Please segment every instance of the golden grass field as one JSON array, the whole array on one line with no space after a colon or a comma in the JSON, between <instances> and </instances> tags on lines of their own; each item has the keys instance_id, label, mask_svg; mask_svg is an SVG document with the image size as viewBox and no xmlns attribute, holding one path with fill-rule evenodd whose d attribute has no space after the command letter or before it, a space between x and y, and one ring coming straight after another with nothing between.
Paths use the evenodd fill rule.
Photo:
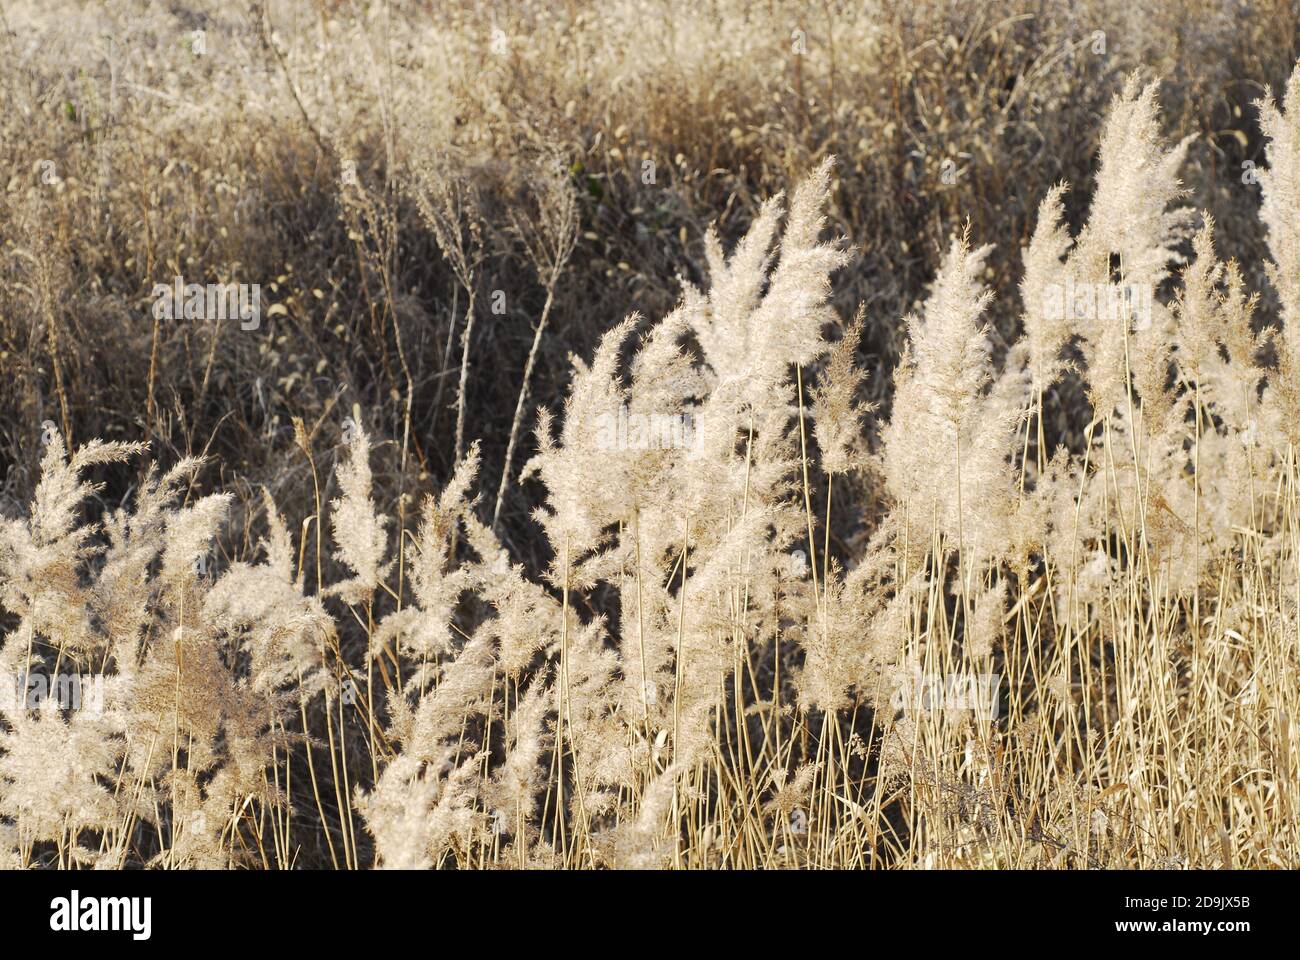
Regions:
<instances>
[{"instance_id":1,"label":"golden grass field","mask_svg":"<svg viewBox=\"0 0 1300 960\"><path fill-rule=\"evenodd\" d=\"M1296 868L1300 846L1300 4L1190 0L546 3L271 0L267 2L0 0L0 867L19 868Z\"/></svg>"}]
</instances>

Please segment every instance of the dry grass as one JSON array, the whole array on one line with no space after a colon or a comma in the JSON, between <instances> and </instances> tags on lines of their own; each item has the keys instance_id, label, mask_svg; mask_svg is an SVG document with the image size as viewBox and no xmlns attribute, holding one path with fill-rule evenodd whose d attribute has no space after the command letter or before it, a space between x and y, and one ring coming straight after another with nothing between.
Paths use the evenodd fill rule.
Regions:
<instances>
[{"instance_id":1,"label":"dry grass","mask_svg":"<svg viewBox=\"0 0 1300 960\"><path fill-rule=\"evenodd\" d=\"M0 459L0 864L12 867L1296 867L1300 751L1300 305L1300 88L1294 6L1278 3L1237 22L1229 3L905 5L469 5L449 13L325 3L111 12L70 3L56 17L4 0L7 175L0 266ZM263 285L260 324L158 318L150 291L173 279ZM58 692L31 708L14 689Z\"/></svg>"}]
</instances>

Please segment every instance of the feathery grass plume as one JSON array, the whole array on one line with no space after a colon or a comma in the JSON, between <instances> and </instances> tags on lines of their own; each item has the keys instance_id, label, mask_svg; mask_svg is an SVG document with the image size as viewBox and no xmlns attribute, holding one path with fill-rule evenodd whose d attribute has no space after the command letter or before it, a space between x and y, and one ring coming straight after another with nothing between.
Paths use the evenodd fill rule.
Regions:
<instances>
[{"instance_id":1,"label":"feathery grass plume","mask_svg":"<svg viewBox=\"0 0 1300 960\"><path fill-rule=\"evenodd\" d=\"M772 816L779 823L787 822L796 809L807 805L808 798L814 786L814 781L818 771L818 764L805 761L795 770L793 776L789 776L784 768L776 768L769 774L774 790L772 797L764 803L762 810L765 815Z\"/></svg>"},{"instance_id":2,"label":"feathery grass plume","mask_svg":"<svg viewBox=\"0 0 1300 960\"><path fill-rule=\"evenodd\" d=\"M369 460L369 436L362 425L353 421L346 460L338 467L337 476L342 495L331 502L331 527L336 548L334 556L353 571L354 577L329 587L327 594L340 596L349 605L362 604L375 593L394 562L384 562L387 545L386 527L388 518L379 514L371 497L372 475Z\"/></svg>"},{"instance_id":3,"label":"feathery grass plume","mask_svg":"<svg viewBox=\"0 0 1300 960\"><path fill-rule=\"evenodd\" d=\"M0 815L16 821L23 842L74 839L81 830L104 830L118 815L118 801L110 787L124 746L119 715L88 709L76 710L65 720L54 697L43 700L34 713L22 708L5 714L10 730L0 729Z\"/></svg>"},{"instance_id":4,"label":"feathery grass plume","mask_svg":"<svg viewBox=\"0 0 1300 960\"><path fill-rule=\"evenodd\" d=\"M678 793L679 781L685 771L682 764L674 762L661 771L646 785L641 794L641 805L634 818L613 829L613 866L619 869L663 869L672 858L672 849L665 837L664 822L669 819Z\"/></svg>"},{"instance_id":5,"label":"feathery grass plume","mask_svg":"<svg viewBox=\"0 0 1300 960\"><path fill-rule=\"evenodd\" d=\"M482 559L470 572L471 580L478 595L497 615L482 628L491 631L497 645L497 667L505 677L518 680L533 662L539 652L553 647L562 633L561 604L541 585L525 577L522 570L510 566L506 552L489 528L469 515L465 520L468 541Z\"/></svg>"},{"instance_id":6,"label":"feathery grass plume","mask_svg":"<svg viewBox=\"0 0 1300 960\"><path fill-rule=\"evenodd\" d=\"M216 641L216 633L256 621L273 649L283 640L281 626L298 627L290 598L274 611L244 609L218 627L208 620L224 603L192 565L204 553L228 510L230 494L214 494L182 509L172 505L181 482L194 474L200 462L189 458L159 478L151 467L139 489L134 514L122 508L109 514L101 529L106 546L83 547L67 552L69 580L78 593L65 610L81 611L94 623L82 648L60 641L57 663L92 665L101 672L77 680L99 684L104 694L92 703L45 700L36 719L22 709L6 712L11 732L0 748L0 762L9 776L0 775L0 802L23 806L23 824L44 824L24 799L36 788L80 806L61 811L61 832L46 838L60 845L60 856L84 857L76 847L77 832L92 828L104 834L103 864L121 864L127 848L108 836L125 820L143 819L161 825L160 807L168 805L173 826L170 845L151 860L172 865L228 866L230 851L184 839L187 810L182 804L177 757L183 751L187 774L206 778L195 802L219 811L223 823L247 797L276 801L260 772L275 761L270 746L277 701L290 685L310 689L297 668L285 670L257 648L251 650L252 687L240 686ZM85 542L99 527L73 528L73 504L66 502L94 489L77 482L74 472L90 463L118 459L140 448L92 443L68 461L59 441L46 456L49 478L39 501L59 518L42 526L57 538L43 547ZM225 596L238 606L248 597L265 597L265 584L254 575L244 579L239 565ZM32 786L29 758L31 753L46 753L47 774L63 781L57 788ZM307 618L316 628L332 629L332 622L314 600L307 603ZM8 663L29 646L6 641L0 654ZM49 736L63 743L59 764L50 762ZM23 674L38 663L24 656ZM67 720L60 716L59 705L72 710Z\"/></svg>"},{"instance_id":7,"label":"feathery grass plume","mask_svg":"<svg viewBox=\"0 0 1300 960\"><path fill-rule=\"evenodd\" d=\"M1010 346L1003 359L1003 366L993 379L982 401L982 411L961 465L964 479L969 474L972 489L1010 497L1014 459L1019 450L1017 443L1033 397L1032 378L1028 365L1029 349L1023 338ZM1005 556L1007 512L1011 505L981 504L971 512L967 535L974 557L1000 558Z\"/></svg>"},{"instance_id":8,"label":"feathery grass plume","mask_svg":"<svg viewBox=\"0 0 1300 960\"><path fill-rule=\"evenodd\" d=\"M421 697L414 709L409 730L395 730L395 738L403 743L405 753L419 760L431 760L441 755L446 748L445 740L458 736L462 725L468 718L479 716L490 717L494 711L493 694L497 678L493 652L493 630L486 624L476 630L450 661L437 665L436 685Z\"/></svg>"},{"instance_id":9,"label":"feathery grass plume","mask_svg":"<svg viewBox=\"0 0 1300 960\"><path fill-rule=\"evenodd\" d=\"M972 616L966 635L966 650L973 662L985 663L1005 637L1004 621L1008 594L1008 587L1006 579L999 579L982 591L974 604Z\"/></svg>"},{"instance_id":10,"label":"feathery grass plume","mask_svg":"<svg viewBox=\"0 0 1300 960\"><path fill-rule=\"evenodd\" d=\"M802 632L801 643L806 653L804 663L796 678L800 706L805 710L818 709L831 714L850 705L850 691L862 674L862 669L869 657L867 646L869 615L869 601L846 583L837 561L832 561L823 585L824 617L810 616L807 629Z\"/></svg>"},{"instance_id":11,"label":"feathery grass plume","mask_svg":"<svg viewBox=\"0 0 1300 960\"><path fill-rule=\"evenodd\" d=\"M681 342L707 313L708 300L687 284L681 303L643 337L631 362L626 411L626 445L621 434L614 437L616 449L606 453L606 457L617 457L626 471L626 481L633 496L630 505L633 513L644 504L660 502L673 486L680 491L690 484L681 467L683 457L695 464L729 459L734 451L734 421L717 422L716 411L701 404L710 394L707 375L690 351L682 349ZM620 422L609 433L625 430Z\"/></svg>"},{"instance_id":12,"label":"feathery grass plume","mask_svg":"<svg viewBox=\"0 0 1300 960\"><path fill-rule=\"evenodd\" d=\"M764 553L778 509L751 504L745 517L735 519L730 529L710 548L696 551L694 573L667 603L671 618L664 631L674 653L674 760L688 765L707 750L712 737L716 708L736 660L735 644L744 642L745 632L736 630L729 589L736 578L735 571L745 569L746 559Z\"/></svg>"},{"instance_id":13,"label":"feathery grass plume","mask_svg":"<svg viewBox=\"0 0 1300 960\"><path fill-rule=\"evenodd\" d=\"M303 571L299 569L296 580L294 572L294 545L286 523L280 514L269 490L264 485L261 489L262 495L262 506L265 513L268 528L266 537L260 544L266 555L266 566L281 582L302 584Z\"/></svg>"},{"instance_id":14,"label":"feathery grass plume","mask_svg":"<svg viewBox=\"0 0 1300 960\"><path fill-rule=\"evenodd\" d=\"M162 551L170 513L183 483L192 481L203 463L199 458L183 458L160 477L154 464L149 465L135 496L133 508L123 507L109 513L104 525L107 544L102 565L91 589L90 607L108 628L111 655L119 674L128 677L132 675L139 660L140 645L147 637L154 618L153 608L161 587L160 580L152 575L152 565Z\"/></svg>"},{"instance_id":15,"label":"feathery grass plume","mask_svg":"<svg viewBox=\"0 0 1300 960\"><path fill-rule=\"evenodd\" d=\"M1281 112L1270 93L1256 103L1266 143L1267 168L1258 172L1263 197L1259 214L1265 225L1271 260L1264 265L1279 299L1282 328L1277 339L1279 375L1271 379L1265 402L1280 439L1294 446L1300 445L1300 364L1300 63L1296 64L1287 84Z\"/></svg>"},{"instance_id":16,"label":"feathery grass plume","mask_svg":"<svg viewBox=\"0 0 1300 960\"><path fill-rule=\"evenodd\" d=\"M933 525L952 547L971 548L989 555L995 552L996 531L1010 506L1011 481L1008 461L1013 433L1005 403L989 403L986 389L992 377L989 338L981 317L993 294L978 281L991 246L970 250L968 234L955 238L922 312L905 318L911 340L895 374L895 399L890 421L882 431L884 473L888 491L900 508L906 508L910 526L924 531ZM980 528L962 544L965 526L977 521Z\"/></svg>"},{"instance_id":17,"label":"feathery grass plume","mask_svg":"<svg viewBox=\"0 0 1300 960\"><path fill-rule=\"evenodd\" d=\"M865 637L865 655L858 665L859 673L857 687L861 694L881 712L892 711L891 700L897 688L897 674L919 618L917 609L930 585L928 574L918 567L904 580L895 584L891 595L884 589L877 591ZM891 552L881 551L886 557Z\"/></svg>"},{"instance_id":18,"label":"feathery grass plume","mask_svg":"<svg viewBox=\"0 0 1300 960\"><path fill-rule=\"evenodd\" d=\"M101 549L90 542L99 529L97 524L78 525L77 514L84 501L97 493L99 486L81 479L84 472L97 465L121 462L143 450L143 444L88 442L69 457L61 433L51 427L46 434L46 448L41 461L41 474L26 521L0 518L0 606L19 616L27 638L37 636L69 655L79 658L89 653L104 637L92 622L80 578L81 566ZM9 649L0 659L8 662L17 652Z\"/></svg>"},{"instance_id":19,"label":"feathery grass plume","mask_svg":"<svg viewBox=\"0 0 1300 960\"><path fill-rule=\"evenodd\" d=\"M1024 271L1020 287L1025 335L1028 345L1028 365L1034 390L1040 393L1052 385L1063 368L1062 352L1074 332L1064 301L1068 272L1064 258L1074 243L1064 222L1063 196L1068 186L1061 182L1051 188L1040 204L1034 233L1023 255Z\"/></svg>"},{"instance_id":20,"label":"feathery grass plume","mask_svg":"<svg viewBox=\"0 0 1300 960\"><path fill-rule=\"evenodd\" d=\"M46 449L41 460L41 479L34 494L30 522L31 538L43 548L72 533L79 505L100 490L100 485L87 483L81 479L81 473L92 466L123 461L144 450L144 443L109 443L96 439L82 446L69 459L62 435L55 429L49 429L46 435ZM87 536L92 530L81 528Z\"/></svg>"},{"instance_id":21,"label":"feathery grass plume","mask_svg":"<svg viewBox=\"0 0 1300 960\"><path fill-rule=\"evenodd\" d=\"M233 702L234 679L221 658L214 634L198 620L199 610L197 603L187 622L166 632L159 628L148 644L144 661L138 668L132 682L127 721L129 768L145 778L156 778L172 765L172 745L177 740L185 745L191 770L201 771L213 768L220 761L222 721Z\"/></svg>"},{"instance_id":22,"label":"feathery grass plume","mask_svg":"<svg viewBox=\"0 0 1300 960\"><path fill-rule=\"evenodd\" d=\"M1076 508L1076 498L1080 489L1082 465L1071 458L1067 448L1059 446L1036 478L1034 485L1020 496L1006 527L1006 558L1012 569L1023 578L1027 579L1031 565L1039 558L1068 564L1076 541L1076 534L1081 541L1092 535L1091 515L1081 515ZM1068 591L1069 582L1062 580L1056 586Z\"/></svg>"},{"instance_id":23,"label":"feathery grass plume","mask_svg":"<svg viewBox=\"0 0 1300 960\"><path fill-rule=\"evenodd\" d=\"M630 365L631 383L629 405L634 411L648 413L672 411L689 402L696 402L708 393L708 380L692 353L682 349L681 340L708 318L709 300L690 285L685 285L680 304L650 330L640 343Z\"/></svg>"},{"instance_id":24,"label":"feathery grass plume","mask_svg":"<svg viewBox=\"0 0 1300 960\"><path fill-rule=\"evenodd\" d=\"M728 258L713 225L706 234L704 243L710 282L708 318L699 322L696 331L706 359L720 382L725 384L739 381L748 368L753 351L750 342L750 317L760 302L773 256L772 246L782 215L783 195L779 194L764 201L745 234Z\"/></svg>"},{"instance_id":25,"label":"feathery grass plume","mask_svg":"<svg viewBox=\"0 0 1300 960\"><path fill-rule=\"evenodd\" d=\"M792 503L778 507L791 466L791 362L809 363L827 348L820 333L827 319L828 274L845 259L834 246L817 244L831 168L825 164L796 194L776 268L768 271L779 215L776 203L767 205L728 263L713 237L709 249L714 284L707 298L688 286L680 306L651 331L633 358L629 388L618 379L618 352L631 329L628 321L606 334L589 368L578 360L559 443L552 439L548 415L541 418L538 453L525 472L538 474L548 488L547 507L537 515L558 558L548 577L554 585L580 591L600 578L636 594L635 605L624 603L622 662L606 648L603 617L567 630L560 709L565 745L573 758L574 790L569 794L570 816L589 818L608 805L607 787L630 788L636 781L637 759L650 749L628 750L624 730L631 717L644 722L644 735L666 737L671 717L674 761L687 765L704 754L713 734L719 695L736 663L726 600L738 569L766 567L774 528L786 543L802 521ZM626 405L629 415L692 416L696 433L691 444L626 450L595 442L590 424L602 415L607 420ZM707 377L703 378L678 343L692 327L702 346ZM746 407L757 427L744 460L737 457L737 430ZM602 466L599 500L585 475L594 461ZM606 530L623 520L618 542L606 540ZM681 570L683 545L689 552L693 570ZM603 848L619 841L598 834L592 841ZM579 567L572 560L600 548Z\"/></svg>"},{"instance_id":26,"label":"feathery grass plume","mask_svg":"<svg viewBox=\"0 0 1300 960\"><path fill-rule=\"evenodd\" d=\"M420 870L433 868L434 864L429 826L429 816L439 792L439 784L430 778L422 763L413 757L400 754L387 764L374 790L358 796L356 803L375 841L377 866L392 869Z\"/></svg>"},{"instance_id":27,"label":"feathery grass plume","mask_svg":"<svg viewBox=\"0 0 1300 960\"><path fill-rule=\"evenodd\" d=\"M1175 414L1177 395L1169 386L1174 359L1173 355L1174 319L1171 309L1161 302L1152 300L1147 308L1149 315L1138 320L1130 334L1128 363L1130 380L1139 398L1144 425L1159 428L1169 416Z\"/></svg>"},{"instance_id":28,"label":"feathery grass plume","mask_svg":"<svg viewBox=\"0 0 1300 960\"><path fill-rule=\"evenodd\" d=\"M544 670L536 676L520 700L511 718L512 725L511 742L504 761L485 787L485 800L493 814L495 831L512 836L522 849L528 843L527 829L536 815L538 795L543 786L541 760L552 739L546 728L546 717L554 706L554 690Z\"/></svg>"},{"instance_id":29,"label":"feathery grass plume","mask_svg":"<svg viewBox=\"0 0 1300 960\"><path fill-rule=\"evenodd\" d=\"M1225 266L1215 258L1213 242L1213 218L1207 215L1202 226L1193 239L1194 259L1181 271L1182 287L1174 303L1178 320L1175 338L1179 366L1191 382L1200 383L1220 354L1220 343L1227 330L1219 315L1221 302L1216 289L1225 276Z\"/></svg>"},{"instance_id":30,"label":"feathery grass plume","mask_svg":"<svg viewBox=\"0 0 1300 960\"><path fill-rule=\"evenodd\" d=\"M170 586L193 579L196 573L196 563L209 553L212 541L227 518L232 497L229 493L209 495L198 500L193 506L182 508L169 514L165 528L165 540L159 577L162 584Z\"/></svg>"},{"instance_id":31,"label":"feathery grass plume","mask_svg":"<svg viewBox=\"0 0 1300 960\"><path fill-rule=\"evenodd\" d=\"M1262 131L1267 141L1266 148L1268 167L1258 172L1262 195L1260 217L1266 228L1268 245L1272 261L1267 267L1269 276L1279 296L1283 325L1282 339L1290 356L1300 356L1300 221L1296 218L1300 207L1300 62L1287 82L1281 111L1270 93L1256 103Z\"/></svg>"},{"instance_id":32,"label":"feathery grass plume","mask_svg":"<svg viewBox=\"0 0 1300 960\"><path fill-rule=\"evenodd\" d=\"M854 399L858 389L866 378L866 374L855 366L854 357L865 320L865 304L862 304L841 338L831 350L825 367L811 393L811 411L814 437L821 452L821 468L828 474L843 474L850 470L861 443L860 429L862 417L874 409L874 404L861 405Z\"/></svg>"},{"instance_id":33,"label":"feathery grass plume","mask_svg":"<svg viewBox=\"0 0 1300 960\"><path fill-rule=\"evenodd\" d=\"M1119 318L1104 317L1100 308L1075 326L1083 342L1090 396L1097 419L1105 418L1127 397L1126 352L1136 319L1139 336L1133 347L1134 356L1150 359L1153 370L1160 361L1153 354L1165 343L1164 331L1133 316L1132 298L1159 308L1153 294L1168 275L1170 265L1182 262L1176 246L1186 237L1195 212L1188 208L1168 208L1186 194L1178 175L1193 134L1166 151L1160 129L1156 81L1142 88L1135 73L1113 101L1102 133L1097 184L1086 225L1077 238L1068 262L1076 284L1087 284L1090 302L1097 304L1103 296L1117 299L1122 305Z\"/></svg>"},{"instance_id":34,"label":"feathery grass plume","mask_svg":"<svg viewBox=\"0 0 1300 960\"><path fill-rule=\"evenodd\" d=\"M700 318L696 330L706 362L717 378L716 391L735 398L736 409L748 407L765 411L788 383L791 365L808 365L827 349L820 330L835 314L826 302L830 292L829 275L848 261L848 255L838 243L818 243L825 221L823 211L829 197L833 158L827 158L795 191L775 268L771 268L772 244L781 217L781 195L765 202L750 228L729 259L724 256L719 239L712 229L706 238L710 283L708 319Z\"/></svg>"},{"instance_id":35,"label":"feathery grass plume","mask_svg":"<svg viewBox=\"0 0 1300 960\"><path fill-rule=\"evenodd\" d=\"M471 570L464 566L453 566L453 546L459 526L470 510L469 491L477 475L480 462L479 445L475 442L439 497L426 497L407 573L417 603L391 612L381 620L371 639L370 656L377 657L392 644L416 661L418 674L413 680L421 686L425 680L424 672L437 657L453 650L452 620L461 595L471 587Z\"/></svg>"},{"instance_id":36,"label":"feathery grass plume","mask_svg":"<svg viewBox=\"0 0 1300 960\"><path fill-rule=\"evenodd\" d=\"M0 870L21 870L27 865L19 847L18 831L14 826L7 825L0 825Z\"/></svg>"},{"instance_id":37,"label":"feathery grass plume","mask_svg":"<svg viewBox=\"0 0 1300 960\"><path fill-rule=\"evenodd\" d=\"M171 802L172 833L169 847L155 856L149 865L155 867L202 869L228 869L236 865L252 865L248 857L240 855L225 844L232 817L232 799L215 778L208 781L208 793L200 786L198 773L184 768L178 768L167 773L162 779L163 792Z\"/></svg>"},{"instance_id":38,"label":"feathery grass plume","mask_svg":"<svg viewBox=\"0 0 1300 960\"><path fill-rule=\"evenodd\" d=\"M123 751L123 716L117 708L121 700L118 679L88 674L70 676L55 671L39 655L16 660L17 669L2 676L0 690L0 814L18 824L26 845L34 841L66 841L78 831L103 829L107 821L91 816L87 798L100 796L97 788L112 783L113 764ZM62 802L83 807L84 819L72 816L72 806L58 807ZM105 803L95 808L106 816L118 809L113 803ZM50 752L51 759L43 765L39 760L43 752ZM59 750L49 750L57 742Z\"/></svg>"},{"instance_id":39,"label":"feathery grass plume","mask_svg":"<svg viewBox=\"0 0 1300 960\"><path fill-rule=\"evenodd\" d=\"M249 681L253 690L268 695L292 686L295 697L307 700L325 687L325 672L322 653L336 635L335 625L318 597L303 596L300 580L294 580L292 547L287 530L267 492L263 490L269 533L263 544L268 559L266 564L255 565L239 562L232 565L203 597L203 615L221 635L231 638L236 648L249 656Z\"/></svg>"},{"instance_id":40,"label":"feathery grass plume","mask_svg":"<svg viewBox=\"0 0 1300 960\"><path fill-rule=\"evenodd\" d=\"M1193 209L1168 207L1187 194L1178 175L1194 136L1190 134L1169 150L1164 149L1158 100L1159 81L1142 86L1136 73L1128 79L1122 93L1115 97L1102 132L1097 183L1086 226L1075 244L1085 261L1117 254L1120 259L1119 269L1125 282L1155 286L1168 275L1169 264L1182 262L1176 248L1195 216Z\"/></svg>"},{"instance_id":41,"label":"feathery grass plume","mask_svg":"<svg viewBox=\"0 0 1300 960\"><path fill-rule=\"evenodd\" d=\"M1174 303L1177 323L1173 338L1178 364L1185 377L1198 389L1201 402L1210 406L1224 421L1225 427L1240 436L1250 429L1257 416L1259 385L1268 372L1255 361L1267 338L1253 331L1252 317L1258 301L1258 294L1247 294L1243 278L1236 262L1222 263L1215 256L1213 218L1206 214L1204 225L1193 240L1194 260L1181 272L1182 286Z\"/></svg>"},{"instance_id":42,"label":"feathery grass plume","mask_svg":"<svg viewBox=\"0 0 1300 960\"><path fill-rule=\"evenodd\" d=\"M806 366L827 349L820 330L827 323L838 319L835 311L827 302L831 292L830 275L849 261L849 255L841 239L827 244L819 241L826 222L825 209L829 201L834 157L827 157L796 189L781 240L777 265L769 276L766 293L748 321L751 334L757 335L751 342L760 363L773 367L782 360L786 365ZM760 375L759 381L768 380L768 376Z\"/></svg>"},{"instance_id":43,"label":"feathery grass plume","mask_svg":"<svg viewBox=\"0 0 1300 960\"><path fill-rule=\"evenodd\" d=\"M617 653L609 646L606 619L599 617L570 631L564 649L563 674L557 698L557 709L563 712L563 744L573 755L575 766L575 787L587 791L584 796L575 791L570 800L575 804L574 815L581 818L585 811L577 804L585 804L599 788L609 786L631 787L634 782L633 753L626 741L627 723L615 713L614 682L619 663ZM591 817L592 811L587 809L584 816Z\"/></svg>"},{"instance_id":44,"label":"feathery grass plume","mask_svg":"<svg viewBox=\"0 0 1300 960\"><path fill-rule=\"evenodd\" d=\"M424 842L436 862L440 862L449 847L455 842L464 849L485 833L485 815L474 806L479 793L478 784L481 779L484 752L467 755L461 763L450 770L440 784L440 790L426 823L427 837Z\"/></svg>"},{"instance_id":45,"label":"feathery grass plume","mask_svg":"<svg viewBox=\"0 0 1300 960\"><path fill-rule=\"evenodd\" d=\"M921 313L906 318L909 335L908 363L902 365L908 388L915 391L915 411L906 406L902 413L919 412L933 419L950 431L949 438L969 430L977 414L982 393L991 378L990 349L986 326L979 321L993 295L978 281L992 245L971 250L968 234L953 238L947 257Z\"/></svg>"},{"instance_id":46,"label":"feathery grass plume","mask_svg":"<svg viewBox=\"0 0 1300 960\"><path fill-rule=\"evenodd\" d=\"M619 351L638 319L633 315L604 333L589 367L578 357L571 358L575 369L558 443L551 433L551 413L540 410L537 429L538 451L525 467L521 479L535 475L547 486L547 505L534 513L555 555L550 578L560 585L572 571L564 568L601 544L605 527L631 514L632 502L625 458L605 456L607 424L626 403L626 392L618 376ZM592 484L586 476L593 463L603 464L601 485Z\"/></svg>"},{"instance_id":47,"label":"feathery grass plume","mask_svg":"<svg viewBox=\"0 0 1300 960\"><path fill-rule=\"evenodd\" d=\"M1234 526L1250 524L1255 497L1250 464L1257 441L1257 388L1265 372L1253 360L1261 342L1250 330L1254 299L1246 296L1237 266L1216 261L1213 245L1213 222L1209 219L1193 240L1196 259L1181 271L1182 287L1170 310L1155 304L1149 329L1158 347L1144 346L1138 330L1132 352L1133 380L1143 401L1143 417L1138 429L1129 421L1127 410L1118 410L1112 417L1113 432L1126 443L1109 445L1107 455L1115 465L1112 492L1141 512L1142 533L1151 556L1167 568L1167 585L1179 594L1194 590L1218 551L1227 548ZM1181 393L1166 389L1167 359L1175 360L1189 389ZM1087 509L1102 511L1101 523L1107 523L1105 502L1098 502L1094 491ZM1136 445L1143 447L1140 463L1133 458Z\"/></svg>"}]
</instances>

